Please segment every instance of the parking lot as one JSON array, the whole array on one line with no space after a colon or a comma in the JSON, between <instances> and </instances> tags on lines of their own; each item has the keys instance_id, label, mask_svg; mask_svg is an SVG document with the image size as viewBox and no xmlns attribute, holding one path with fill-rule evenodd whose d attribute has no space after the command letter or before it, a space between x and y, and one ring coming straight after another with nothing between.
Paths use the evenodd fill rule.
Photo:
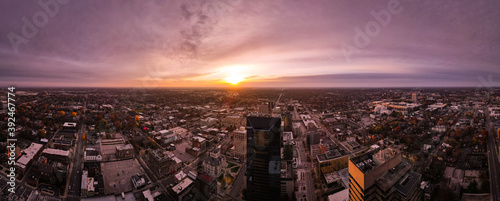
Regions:
<instances>
[{"instance_id":1,"label":"parking lot","mask_svg":"<svg viewBox=\"0 0 500 201\"><path fill-rule=\"evenodd\" d=\"M104 190L105 194L118 194L132 190L134 188L131 180L131 176L139 174L139 175L146 174L136 159L131 159L129 160L112 162L102 163L101 166L104 182Z\"/></svg>"}]
</instances>

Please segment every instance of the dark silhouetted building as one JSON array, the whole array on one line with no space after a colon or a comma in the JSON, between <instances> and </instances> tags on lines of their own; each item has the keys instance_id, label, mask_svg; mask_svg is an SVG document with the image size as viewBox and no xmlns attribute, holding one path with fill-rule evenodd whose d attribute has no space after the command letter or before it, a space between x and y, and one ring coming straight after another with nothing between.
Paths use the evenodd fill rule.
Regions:
<instances>
[{"instance_id":1,"label":"dark silhouetted building","mask_svg":"<svg viewBox=\"0 0 500 201\"><path fill-rule=\"evenodd\" d=\"M280 180L281 172L281 152L280 148L281 136L281 118L265 117L253 117L249 116L247 119L247 124L246 128L247 132L247 200L251 201L256 200L280 200L281 184Z\"/></svg>"},{"instance_id":2,"label":"dark silhouetted building","mask_svg":"<svg viewBox=\"0 0 500 201\"><path fill-rule=\"evenodd\" d=\"M292 131L293 127L293 121L292 114L290 112L286 112L286 113L282 115L282 117L284 125L283 131Z\"/></svg>"},{"instance_id":3,"label":"dark silhouetted building","mask_svg":"<svg viewBox=\"0 0 500 201\"><path fill-rule=\"evenodd\" d=\"M309 131L307 134L307 146L310 147L312 145L316 145L320 143L320 133L317 131Z\"/></svg>"}]
</instances>

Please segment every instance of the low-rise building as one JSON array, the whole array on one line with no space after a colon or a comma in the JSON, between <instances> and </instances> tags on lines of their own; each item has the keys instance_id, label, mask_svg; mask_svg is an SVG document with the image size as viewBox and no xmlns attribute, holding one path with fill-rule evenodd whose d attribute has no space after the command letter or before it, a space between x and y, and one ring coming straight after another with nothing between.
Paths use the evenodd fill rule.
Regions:
<instances>
[{"instance_id":1,"label":"low-rise building","mask_svg":"<svg viewBox=\"0 0 500 201\"><path fill-rule=\"evenodd\" d=\"M40 155L43 145L41 144L36 143L32 143L30 146L21 151L21 157L16 161L15 165L16 169L20 174L24 175L31 165L34 160L35 159Z\"/></svg>"},{"instance_id":2,"label":"low-rise building","mask_svg":"<svg viewBox=\"0 0 500 201\"><path fill-rule=\"evenodd\" d=\"M141 176L137 175L133 175L131 178L132 183L135 189L139 189L145 186L147 183L146 177L143 175Z\"/></svg>"},{"instance_id":3,"label":"low-rise building","mask_svg":"<svg viewBox=\"0 0 500 201\"><path fill-rule=\"evenodd\" d=\"M66 151L64 150L47 148L42 152L42 156L46 157L48 160L52 161L56 161L62 163L66 165L69 165L71 161L72 155L70 151Z\"/></svg>"},{"instance_id":4,"label":"low-rise building","mask_svg":"<svg viewBox=\"0 0 500 201\"><path fill-rule=\"evenodd\" d=\"M177 200L182 201L185 196L189 194L191 190L194 186L194 182L190 178L186 178L180 182L176 185L169 189L170 194Z\"/></svg>"},{"instance_id":5,"label":"low-rise building","mask_svg":"<svg viewBox=\"0 0 500 201\"><path fill-rule=\"evenodd\" d=\"M223 155L220 154L220 150L218 149L214 149L210 152L210 156L206 158L203 162L203 167L204 173L211 176L216 177L220 176L222 174L224 169L227 165L226 161Z\"/></svg>"},{"instance_id":6,"label":"low-rise building","mask_svg":"<svg viewBox=\"0 0 500 201\"><path fill-rule=\"evenodd\" d=\"M86 148L86 150L84 152L84 160L85 162L102 161L102 156L99 151L98 151L94 148Z\"/></svg>"},{"instance_id":7,"label":"low-rise building","mask_svg":"<svg viewBox=\"0 0 500 201\"><path fill-rule=\"evenodd\" d=\"M176 171L180 169L182 166L182 161L178 158L172 153L158 149L157 150L153 150L149 152L149 163L150 169L154 171L159 177L164 177L172 174Z\"/></svg>"},{"instance_id":8,"label":"low-rise building","mask_svg":"<svg viewBox=\"0 0 500 201\"><path fill-rule=\"evenodd\" d=\"M120 159L134 158L134 149L132 145L131 144L127 144L125 145L117 145L116 148L116 157Z\"/></svg>"},{"instance_id":9,"label":"low-rise building","mask_svg":"<svg viewBox=\"0 0 500 201\"><path fill-rule=\"evenodd\" d=\"M341 170L348 167L348 156L340 153L338 149L333 149L335 150L330 150L325 152L324 154L316 155L316 159L318 164L319 171L323 173L323 174Z\"/></svg>"}]
</instances>

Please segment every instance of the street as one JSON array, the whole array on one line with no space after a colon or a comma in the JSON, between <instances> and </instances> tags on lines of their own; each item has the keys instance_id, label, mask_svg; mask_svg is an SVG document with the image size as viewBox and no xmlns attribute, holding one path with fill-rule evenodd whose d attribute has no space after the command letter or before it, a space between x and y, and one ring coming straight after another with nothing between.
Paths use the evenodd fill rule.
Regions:
<instances>
[{"instance_id":1,"label":"street","mask_svg":"<svg viewBox=\"0 0 500 201\"><path fill-rule=\"evenodd\" d=\"M493 201L497 201L500 200L500 182L499 177L500 173L500 168L497 150L498 150L495 141L495 132L492 132L491 124L490 120L488 107L485 108L486 120L486 128L489 133L488 146L488 157L490 173L490 181L491 188L490 186L491 196Z\"/></svg>"},{"instance_id":2,"label":"street","mask_svg":"<svg viewBox=\"0 0 500 201\"><path fill-rule=\"evenodd\" d=\"M300 164L299 169L301 169L305 172L305 176L307 192L307 200L316 200L314 181L311 174L311 170L312 166L307 157L306 154L307 153L304 147L305 145L306 147L306 139L307 133L304 125L302 123L301 126L301 134L296 140L296 145L295 145L298 149L299 158L300 162L297 163ZM295 115L294 119L300 119L296 110L295 108L294 116Z\"/></svg>"},{"instance_id":3,"label":"street","mask_svg":"<svg viewBox=\"0 0 500 201\"><path fill-rule=\"evenodd\" d=\"M66 196L67 194L67 200L80 200L81 176L83 164L83 158L82 160L83 150L83 134L85 131L85 125L86 124L82 123L81 128L77 133L77 138L76 142L77 144L74 153L71 171L69 177L70 181L69 186L67 189ZM87 105L87 102L85 102L84 107L84 112L83 116L85 116L86 109Z\"/></svg>"}]
</instances>

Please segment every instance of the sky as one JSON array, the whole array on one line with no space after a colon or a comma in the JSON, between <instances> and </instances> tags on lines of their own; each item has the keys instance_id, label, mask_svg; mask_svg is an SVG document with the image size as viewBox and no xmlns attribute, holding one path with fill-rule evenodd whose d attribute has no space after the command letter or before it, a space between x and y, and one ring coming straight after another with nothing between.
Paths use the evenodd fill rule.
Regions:
<instances>
[{"instance_id":1,"label":"sky","mask_svg":"<svg viewBox=\"0 0 500 201\"><path fill-rule=\"evenodd\" d=\"M279 0L267 1L233 0L110 1L92 0L87 1L65 0L40 0L36 1L0 1L0 86L37 87L394 87L461 87L500 86L500 1L479 1L451 0L437 1L387 0L365 1L335 0Z\"/></svg>"}]
</instances>

